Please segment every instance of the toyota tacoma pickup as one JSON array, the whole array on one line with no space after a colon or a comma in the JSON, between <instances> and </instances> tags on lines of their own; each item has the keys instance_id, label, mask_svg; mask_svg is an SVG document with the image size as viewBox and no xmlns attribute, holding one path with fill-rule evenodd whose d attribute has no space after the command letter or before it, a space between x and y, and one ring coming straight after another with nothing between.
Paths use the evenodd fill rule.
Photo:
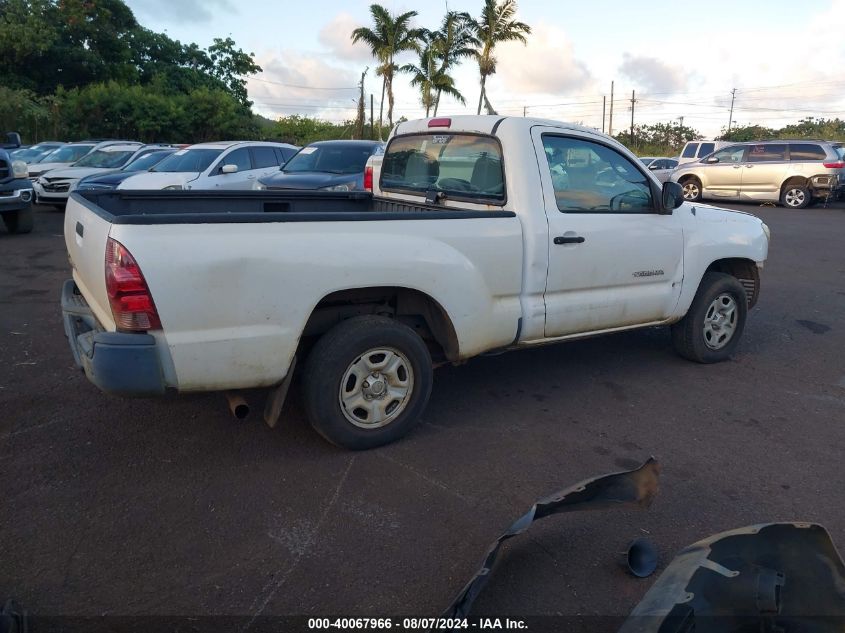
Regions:
<instances>
[{"instance_id":1,"label":"toyota tacoma pickup","mask_svg":"<svg viewBox=\"0 0 845 633\"><path fill-rule=\"evenodd\" d=\"M301 374L305 410L314 428L332 443L352 449L371 448L399 439L419 421L431 393L434 367L484 355L642 327L670 326L675 350L692 361L710 363L727 359L738 346L748 312L757 300L769 242L768 226L752 215L685 201L678 183L660 184L631 152L612 139L589 128L551 121L499 116L466 116L401 122L394 128L383 156L374 164L373 193L290 191L152 191L74 192L65 215L65 239L74 274L61 293L65 327L75 360L93 383L106 392L134 396L271 387L265 419L274 424L295 366Z\"/></svg>"}]
</instances>

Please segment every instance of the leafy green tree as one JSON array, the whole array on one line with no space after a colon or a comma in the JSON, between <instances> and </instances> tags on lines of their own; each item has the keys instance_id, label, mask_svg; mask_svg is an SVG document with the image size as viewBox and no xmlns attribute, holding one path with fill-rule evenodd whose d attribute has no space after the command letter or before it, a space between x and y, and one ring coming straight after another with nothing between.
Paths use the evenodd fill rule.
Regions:
<instances>
[{"instance_id":1,"label":"leafy green tree","mask_svg":"<svg viewBox=\"0 0 845 633\"><path fill-rule=\"evenodd\" d=\"M370 9L374 28L360 27L354 30L351 37L354 44L361 41L367 45L378 63L375 73L383 78L382 95L379 114L379 129L383 127L383 108L385 92L388 98L388 124L392 129L394 104L393 81L395 73L399 69L395 62L396 56L407 51L418 51L420 47L419 41L424 33L424 29L412 28L411 23L413 18L417 16L417 11L410 11L394 16L383 5L371 4Z\"/></svg>"},{"instance_id":2,"label":"leafy green tree","mask_svg":"<svg viewBox=\"0 0 845 633\"><path fill-rule=\"evenodd\" d=\"M661 156L665 155L672 156L680 152L686 142L697 139L702 138L701 133L693 128L673 122L634 126L634 138L631 138L629 129L614 135L616 139L640 155Z\"/></svg>"},{"instance_id":3,"label":"leafy green tree","mask_svg":"<svg viewBox=\"0 0 845 633\"><path fill-rule=\"evenodd\" d=\"M486 81L489 76L496 73L497 61L495 55L495 49L498 44L511 41L527 42L526 35L531 34L531 27L527 24L514 19L517 9L517 0L485 0L480 17L475 21L473 26L479 45L476 55L480 76L480 93L477 114L481 113L482 104L486 102L489 112L490 108L486 92Z\"/></svg>"},{"instance_id":4,"label":"leafy green tree","mask_svg":"<svg viewBox=\"0 0 845 633\"><path fill-rule=\"evenodd\" d=\"M719 140L731 141L736 142L771 139L777 137L777 132L773 129L758 125L749 125L745 126L734 126L728 134L723 128L723 134L717 138Z\"/></svg>"},{"instance_id":5,"label":"leafy green tree","mask_svg":"<svg viewBox=\"0 0 845 633\"><path fill-rule=\"evenodd\" d=\"M437 74L438 78L435 82L436 93L434 101L434 116L436 116L439 106L441 94L445 91L453 96L461 103L466 103L463 97L455 88L453 78L449 75L449 71L463 60L474 56L481 42L474 36L473 20L467 12L447 11L440 29L435 32L432 45L439 63ZM444 85L450 86L453 92L445 90Z\"/></svg>"},{"instance_id":6,"label":"leafy green tree","mask_svg":"<svg viewBox=\"0 0 845 633\"><path fill-rule=\"evenodd\" d=\"M263 71L254 61L254 53L246 54L241 48L236 48L234 40L228 37L226 39L214 38L213 43L208 49L208 57L210 61L210 74L222 82L230 91L240 103L249 108L253 104L248 99L245 76L252 75Z\"/></svg>"}]
</instances>

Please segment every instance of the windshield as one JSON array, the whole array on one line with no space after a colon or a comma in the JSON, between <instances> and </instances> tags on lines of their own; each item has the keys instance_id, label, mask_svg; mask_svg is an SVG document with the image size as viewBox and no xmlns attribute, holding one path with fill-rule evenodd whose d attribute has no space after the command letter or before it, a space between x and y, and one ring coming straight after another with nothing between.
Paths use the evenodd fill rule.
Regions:
<instances>
[{"instance_id":1,"label":"windshield","mask_svg":"<svg viewBox=\"0 0 845 633\"><path fill-rule=\"evenodd\" d=\"M125 171L141 171L148 170L159 163L165 158L173 153L172 151L158 151L145 154L128 163L123 169Z\"/></svg>"},{"instance_id":2,"label":"windshield","mask_svg":"<svg viewBox=\"0 0 845 633\"><path fill-rule=\"evenodd\" d=\"M369 147L360 147L336 145L313 145L304 148L291 159L284 167L282 171L286 173L313 172L319 172L337 174L353 174L363 172L367 161L373 150Z\"/></svg>"},{"instance_id":3,"label":"windshield","mask_svg":"<svg viewBox=\"0 0 845 633\"><path fill-rule=\"evenodd\" d=\"M108 168L116 168L122 166L128 158L132 156L136 150L116 151L99 150L90 153L74 164L75 167Z\"/></svg>"},{"instance_id":4,"label":"windshield","mask_svg":"<svg viewBox=\"0 0 845 633\"><path fill-rule=\"evenodd\" d=\"M93 147L93 145L68 145L55 150L43 158L40 162L44 163L61 162L71 163L77 161L87 154Z\"/></svg>"},{"instance_id":5,"label":"windshield","mask_svg":"<svg viewBox=\"0 0 845 633\"><path fill-rule=\"evenodd\" d=\"M222 153L223 149L185 149L177 152L168 157L150 171L171 173L180 172L202 172L209 167L214 160Z\"/></svg>"}]
</instances>

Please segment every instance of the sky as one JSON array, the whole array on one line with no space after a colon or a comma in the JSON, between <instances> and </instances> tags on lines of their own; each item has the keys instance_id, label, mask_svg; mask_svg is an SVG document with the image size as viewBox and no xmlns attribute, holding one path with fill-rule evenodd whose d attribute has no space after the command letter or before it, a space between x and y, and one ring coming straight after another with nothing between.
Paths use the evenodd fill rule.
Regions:
<instances>
[{"instance_id":1,"label":"sky","mask_svg":"<svg viewBox=\"0 0 845 633\"><path fill-rule=\"evenodd\" d=\"M500 114L533 116L575 122L602 129L602 100L608 101L603 128L608 131L611 81L614 85L613 133L630 126L633 90L635 125L678 120L708 136L718 135L728 122L732 89L736 89L733 120L735 125L758 124L776 128L808 116L845 117L845 0L732 0L627 2L606 0L573 1L520 0L517 18L533 27L527 45L508 43L497 48L498 72L487 81L489 101ZM215 37L231 36L242 49L253 53L264 72L248 80L249 95L257 112L272 118L296 113L339 122L355 117L358 81L368 65L365 92L374 94L377 119L382 83L374 72L375 63L365 45L351 43L350 34L357 26L370 26L369 2L358 0L313 0L307 3L284 0L126 0L142 24L178 40L208 46ZM442 100L439 114L475 114L479 93L477 66L468 61L454 71L457 89L466 97L466 106L450 99ZM395 13L417 10L416 25L436 29L446 9L445 0L415 3L404 0L385 0L381 3ZM395 79L396 105L394 119L425 116L406 74ZM449 0L448 8L478 15L483 0ZM415 61L411 53L399 63Z\"/></svg>"}]
</instances>

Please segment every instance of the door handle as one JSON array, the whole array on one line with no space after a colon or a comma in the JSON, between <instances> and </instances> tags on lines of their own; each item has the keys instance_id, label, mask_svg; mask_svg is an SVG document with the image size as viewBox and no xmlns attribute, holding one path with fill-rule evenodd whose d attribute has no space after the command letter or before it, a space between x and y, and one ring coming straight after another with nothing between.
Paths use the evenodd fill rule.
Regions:
<instances>
[{"instance_id":1,"label":"door handle","mask_svg":"<svg viewBox=\"0 0 845 633\"><path fill-rule=\"evenodd\" d=\"M745 165L746 168L753 168L753 165Z\"/></svg>"},{"instance_id":2,"label":"door handle","mask_svg":"<svg viewBox=\"0 0 845 633\"><path fill-rule=\"evenodd\" d=\"M733 168L735 169L739 169L743 166L741 165L734 165Z\"/></svg>"},{"instance_id":3,"label":"door handle","mask_svg":"<svg viewBox=\"0 0 845 633\"><path fill-rule=\"evenodd\" d=\"M554 244L559 245L573 243L581 243L585 242L585 238L582 236L558 236L553 239Z\"/></svg>"}]
</instances>

